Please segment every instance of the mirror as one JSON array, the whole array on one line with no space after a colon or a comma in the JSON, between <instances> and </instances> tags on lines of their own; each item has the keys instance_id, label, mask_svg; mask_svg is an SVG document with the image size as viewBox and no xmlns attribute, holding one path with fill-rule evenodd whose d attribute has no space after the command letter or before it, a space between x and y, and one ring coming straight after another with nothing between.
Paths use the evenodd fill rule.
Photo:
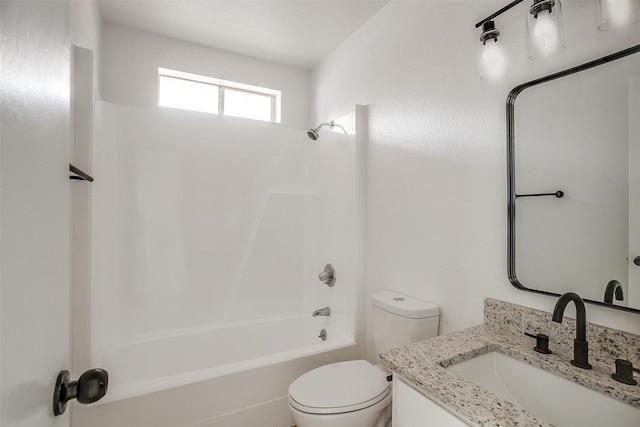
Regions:
<instances>
[{"instance_id":1,"label":"mirror","mask_svg":"<svg viewBox=\"0 0 640 427\"><path fill-rule=\"evenodd\" d=\"M571 291L576 292L587 302L618 309L640 313L640 44L633 47L585 64L520 85L512 90L507 99L507 131L509 210L508 272L511 283L519 289L555 296Z\"/></svg>"}]
</instances>

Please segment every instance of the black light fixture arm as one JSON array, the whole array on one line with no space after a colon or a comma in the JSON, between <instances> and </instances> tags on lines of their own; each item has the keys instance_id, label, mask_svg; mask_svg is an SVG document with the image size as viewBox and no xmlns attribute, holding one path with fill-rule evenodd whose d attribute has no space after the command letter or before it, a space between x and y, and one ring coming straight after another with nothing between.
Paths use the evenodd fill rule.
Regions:
<instances>
[{"instance_id":1,"label":"black light fixture arm","mask_svg":"<svg viewBox=\"0 0 640 427\"><path fill-rule=\"evenodd\" d=\"M496 12L475 24L475 27L478 28L484 23L491 20L505 12L525 0L515 0L510 3Z\"/></svg>"}]
</instances>

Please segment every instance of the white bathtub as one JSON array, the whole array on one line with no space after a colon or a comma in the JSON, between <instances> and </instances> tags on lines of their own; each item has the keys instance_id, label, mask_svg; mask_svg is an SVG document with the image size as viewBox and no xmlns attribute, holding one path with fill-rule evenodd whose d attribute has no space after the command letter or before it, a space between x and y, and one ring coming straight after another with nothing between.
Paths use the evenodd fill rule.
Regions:
<instances>
[{"instance_id":1,"label":"white bathtub","mask_svg":"<svg viewBox=\"0 0 640 427\"><path fill-rule=\"evenodd\" d=\"M282 318L232 324L202 330L187 332L120 346L104 353L100 365L109 372L109 389L103 403L131 397L185 384L217 377L353 345L355 341L341 332L327 326L323 319L306 316ZM322 329L327 330L327 340L323 341L318 337Z\"/></svg>"}]
</instances>

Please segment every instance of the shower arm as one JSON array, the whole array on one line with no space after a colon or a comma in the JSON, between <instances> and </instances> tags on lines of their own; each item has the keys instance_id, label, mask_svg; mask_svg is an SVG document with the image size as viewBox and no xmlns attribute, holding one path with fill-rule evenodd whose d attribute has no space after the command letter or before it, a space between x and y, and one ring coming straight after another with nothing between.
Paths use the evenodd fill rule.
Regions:
<instances>
[{"instance_id":1,"label":"shower arm","mask_svg":"<svg viewBox=\"0 0 640 427\"><path fill-rule=\"evenodd\" d=\"M315 127L316 132L320 130L323 126L329 126L330 129L333 129L335 125L335 123L333 120L328 123L321 123L316 129Z\"/></svg>"}]
</instances>

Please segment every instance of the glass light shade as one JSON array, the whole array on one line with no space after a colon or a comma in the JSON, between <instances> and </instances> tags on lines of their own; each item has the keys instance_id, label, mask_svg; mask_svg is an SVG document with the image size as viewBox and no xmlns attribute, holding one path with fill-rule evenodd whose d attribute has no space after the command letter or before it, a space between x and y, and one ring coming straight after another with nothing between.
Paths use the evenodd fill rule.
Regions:
<instances>
[{"instance_id":1,"label":"glass light shade","mask_svg":"<svg viewBox=\"0 0 640 427\"><path fill-rule=\"evenodd\" d=\"M481 79L486 80L498 80L505 76L508 72L507 62L506 57L501 45L495 37L490 39L486 40L482 48L480 60L481 75Z\"/></svg>"},{"instance_id":2,"label":"glass light shade","mask_svg":"<svg viewBox=\"0 0 640 427\"><path fill-rule=\"evenodd\" d=\"M598 6L598 26L599 30L604 31L614 30L625 26L640 20L640 0L597 0Z\"/></svg>"},{"instance_id":3,"label":"glass light shade","mask_svg":"<svg viewBox=\"0 0 640 427\"><path fill-rule=\"evenodd\" d=\"M547 58L562 53L565 47L564 42L561 9L561 4L559 0L545 0L543 1L536 1L527 15L529 47L529 58L533 60Z\"/></svg>"}]
</instances>

